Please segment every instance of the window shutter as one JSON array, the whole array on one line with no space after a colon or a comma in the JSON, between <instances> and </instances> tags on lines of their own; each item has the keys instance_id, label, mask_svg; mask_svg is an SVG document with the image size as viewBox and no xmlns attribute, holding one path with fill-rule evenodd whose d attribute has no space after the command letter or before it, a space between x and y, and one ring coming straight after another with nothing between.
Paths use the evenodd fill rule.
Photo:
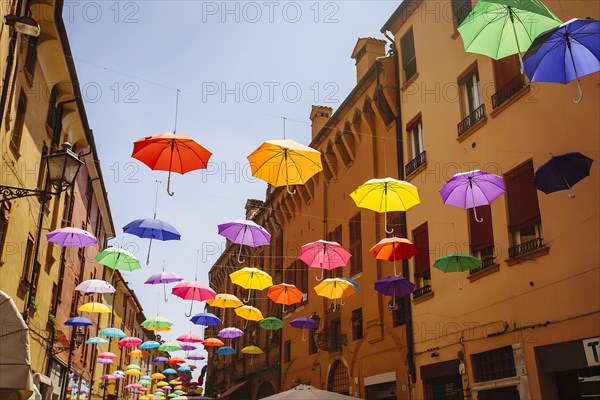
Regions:
<instances>
[{"instance_id":1,"label":"window shutter","mask_svg":"<svg viewBox=\"0 0 600 400\"><path fill-rule=\"evenodd\" d=\"M474 216L474 212L471 208L467 210L468 215L470 238L470 248L472 252L476 252L494 245L493 230L491 211L491 205L486 205L484 206L476 207L476 211L479 218L483 218L483 222L477 222Z\"/></svg>"},{"instance_id":2,"label":"window shutter","mask_svg":"<svg viewBox=\"0 0 600 400\"><path fill-rule=\"evenodd\" d=\"M511 170L504 175L506 186L506 193L508 206L509 228L511 232L515 232L540 221L540 214L536 190L534 186L534 179L533 162L530 160L525 163Z\"/></svg>"},{"instance_id":3,"label":"window shutter","mask_svg":"<svg viewBox=\"0 0 600 400\"><path fill-rule=\"evenodd\" d=\"M361 272L362 272L362 251L361 228L361 214L357 213L350 221L350 253L353 255L350 259L350 276L353 276Z\"/></svg>"},{"instance_id":4,"label":"window shutter","mask_svg":"<svg viewBox=\"0 0 600 400\"><path fill-rule=\"evenodd\" d=\"M429 246L428 235L428 227L427 223L426 223L413 230L413 242L419 251L414 257L415 269L415 277L419 277L430 274Z\"/></svg>"}]
</instances>

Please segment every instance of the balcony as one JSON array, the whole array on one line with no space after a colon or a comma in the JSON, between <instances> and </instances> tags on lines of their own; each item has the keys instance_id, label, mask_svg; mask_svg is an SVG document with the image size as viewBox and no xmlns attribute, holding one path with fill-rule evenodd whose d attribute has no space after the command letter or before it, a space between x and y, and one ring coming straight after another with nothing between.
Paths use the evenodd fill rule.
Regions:
<instances>
[{"instance_id":1,"label":"balcony","mask_svg":"<svg viewBox=\"0 0 600 400\"><path fill-rule=\"evenodd\" d=\"M544 247L543 240L542 238L536 238L509 248L509 257L512 259L522 256Z\"/></svg>"},{"instance_id":2,"label":"balcony","mask_svg":"<svg viewBox=\"0 0 600 400\"><path fill-rule=\"evenodd\" d=\"M495 265L496 263L496 258L492 256L488 256L490 257L484 257L481 259L482 263L480 268L475 269L471 269L469 272L471 275L481 271L485 269Z\"/></svg>"},{"instance_id":3,"label":"balcony","mask_svg":"<svg viewBox=\"0 0 600 400\"><path fill-rule=\"evenodd\" d=\"M458 137L460 138L461 136L485 117L485 111L484 104L482 104L464 119L457 125L458 131Z\"/></svg>"},{"instance_id":4,"label":"balcony","mask_svg":"<svg viewBox=\"0 0 600 400\"><path fill-rule=\"evenodd\" d=\"M419 168L421 165L425 164L426 160L426 151L424 151L421 153L415 158L408 163L405 167L405 175L407 176L409 175Z\"/></svg>"},{"instance_id":5,"label":"balcony","mask_svg":"<svg viewBox=\"0 0 600 400\"><path fill-rule=\"evenodd\" d=\"M492 104L494 110L512 97L525 87L525 83L523 75L519 74L504 86L497 90L497 91L492 97Z\"/></svg>"},{"instance_id":6,"label":"balcony","mask_svg":"<svg viewBox=\"0 0 600 400\"><path fill-rule=\"evenodd\" d=\"M415 289L415 291L413 293L413 299L416 299L425 295L432 292L432 288L431 285L425 285L425 286Z\"/></svg>"},{"instance_id":7,"label":"balcony","mask_svg":"<svg viewBox=\"0 0 600 400\"><path fill-rule=\"evenodd\" d=\"M326 330L316 335L316 342L319 349L325 351L332 352L341 350L342 346L347 343L347 335Z\"/></svg>"}]
</instances>

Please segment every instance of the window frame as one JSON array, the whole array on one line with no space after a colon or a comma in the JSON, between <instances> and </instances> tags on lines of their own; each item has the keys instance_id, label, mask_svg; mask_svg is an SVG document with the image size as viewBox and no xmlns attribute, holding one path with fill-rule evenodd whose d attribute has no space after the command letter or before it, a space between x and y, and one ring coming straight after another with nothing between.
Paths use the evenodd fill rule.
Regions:
<instances>
[{"instance_id":1,"label":"window frame","mask_svg":"<svg viewBox=\"0 0 600 400\"><path fill-rule=\"evenodd\" d=\"M23 132L25 124L25 119L27 111L28 99L24 91L21 89L18 100L17 105L17 110L12 132L9 144L9 146L16 158L20 157L20 149L22 141Z\"/></svg>"},{"instance_id":2,"label":"window frame","mask_svg":"<svg viewBox=\"0 0 600 400\"><path fill-rule=\"evenodd\" d=\"M414 41L414 31L412 25L404 34L400 39L401 54L402 60L402 68L404 81L405 83L409 81L418 74L417 62L416 53L416 49ZM407 71L414 62L414 71L408 71L409 73L412 72L409 76Z\"/></svg>"},{"instance_id":3,"label":"window frame","mask_svg":"<svg viewBox=\"0 0 600 400\"><path fill-rule=\"evenodd\" d=\"M361 213L359 210L349 221L349 235L350 239L349 250L353 256L350 259L350 276L355 276L363 272L362 253L362 224Z\"/></svg>"}]
</instances>

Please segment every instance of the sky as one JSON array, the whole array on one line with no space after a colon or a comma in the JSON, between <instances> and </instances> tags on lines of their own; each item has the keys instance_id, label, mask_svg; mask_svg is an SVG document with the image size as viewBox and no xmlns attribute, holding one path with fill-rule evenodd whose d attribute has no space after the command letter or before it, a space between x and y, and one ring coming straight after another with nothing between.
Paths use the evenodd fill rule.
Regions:
<instances>
[{"instance_id":1,"label":"sky","mask_svg":"<svg viewBox=\"0 0 600 400\"><path fill-rule=\"evenodd\" d=\"M252 177L246 157L264 141L283 138L285 117L285 137L308 145L311 139L309 113L312 104L319 104L337 108L356 84L356 68L350 55L359 37L383 38L380 29L401 1L176 1L172 0L120 1L66 1L63 14L90 124L93 130L117 235L108 243L134 252L143 263L143 270L122 274L138 296L147 318L159 314L175 322L171 332L163 333L163 339L173 341L181 334L202 331L184 315L191 303L172 296L168 287L168 303L163 302L162 286L143 285L150 275L163 269L181 274L186 280L197 280L208 284L208 272L225 246L225 239L217 234L217 224L245 217L244 205L249 198L264 200L267 184ZM172 175L171 190L176 193L172 198L166 194L167 172L153 170L131 157L134 141L146 136L174 131L188 134L213 153L207 170ZM182 241L153 242L149 266L144 265L149 241L123 233L121 228L132 220L153 217L156 197L157 201L157 218L171 223L182 235ZM202 312L203 304L194 302L193 313ZM178 90L177 121L175 116Z\"/></svg>"}]
</instances>

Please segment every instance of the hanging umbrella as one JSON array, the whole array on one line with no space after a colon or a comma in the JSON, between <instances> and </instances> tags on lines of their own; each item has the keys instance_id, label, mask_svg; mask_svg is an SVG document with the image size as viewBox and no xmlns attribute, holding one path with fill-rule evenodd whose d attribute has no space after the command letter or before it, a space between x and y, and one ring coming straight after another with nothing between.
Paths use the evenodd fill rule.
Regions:
<instances>
[{"instance_id":1,"label":"hanging umbrella","mask_svg":"<svg viewBox=\"0 0 600 400\"><path fill-rule=\"evenodd\" d=\"M534 185L537 189L542 191L547 194L562 190L569 190L569 197L574 198L575 194L572 188L575 184L589 175L593 160L578 152L572 152L553 157L537 169L535 176Z\"/></svg>"},{"instance_id":2,"label":"hanging umbrella","mask_svg":"<svg viewBox=\"0 0 600 400\"><path fill-rule=\"evenodd\" d=\"M505 192L505 187L502 177L479 170L474 170L468 172L456 174L449 180L445 184L439 191L445 204L452 205L464 209L473 209L475 219L478 223L484 220L478 218L475 207L484 205L488 205Z\"/></svg>"},{"instance_id":3,"label":"hanging umbrella","mask_svg":"<svg viewBox=\"0 0 600 400\"><path fill-rule=\"evenodd\" d=\"M169 330L173 323L166 318L160 316L156 316L147 319L139 325L148 330Z\"/></svg>"},{"instance_id":4,"label":"hanging umbrella","mask_svg":"<svg viewBox=\"0 0 600 400\"><path fill-rule=\"evenodd\" d=\"M219 347L224 345L224 344L221 340L214 338L208 338L207 340L206 338L203 344L205 347Z\"/></svg>"},{"instance_id":5,"label":"hanging umbrella","mask_svg":"<svg viewBox=\"0 0 600 400\"><path fill-rule=\"evenodd\" d=\"M177 240L181 240L181 236L175 227L166 222L154 218L152 219L138 219L131 222L122 228L124 233L130 234L142 238L148 238L150 241L146 263L148 266L151 247L153 239L164 241Z\"/></svg>"},{"instance_id":6,"label":"hanging umbrella","mask_svg":"<svg viewBox=\"0 0 600 400\"><path fill-rule=\"evenodd\" d=\"M151 376L152 379L164 379L166 378L165 374L161 373L156 372L158 373L153 373Z\"/></svg>"},{"instance_id":7,"label":"hanging umbrella","mask_svg":"<svg viewBox=\"0 0 600 400\"><path fill-rule=\"evenodd\" d=\"M216 293L213 289L206 285L196 281L192 282L182 282L178 284L172 288L172 294L173 294L185 300L193 300L190 307L189 316L186 312L185 316L190 317L192 312L193 301L205 301L210 300L215 298Z\"/></svg>"},{"instance_id":8,"label":"hanging umbrella","mask_svg":"<svg viewBox=\"0 0 600 400\"><path fill-rule=\"evenodd\" d=\"M80 327L78 326L84 327L93 325L92 321L90 319L83 317L73 317L69 319L65 322L65 326Z\"/></svg>"},{"instance_id":9,"label":"hanging umbrella","mask_svg":"<svg viewBox=\"0 0 600 400\"><path fill-rule=\"evenodd\" d=\"M350 283L354 286L356 292L360 291L359 290L359 283L354 280L349 278L343 277L338 278L346 281Z\"/></svg>"},{"instance_id":10,"label":"hanging umbrella","mask_svg":"<svg viewBox=\"0 0 600 400\"><path fill-rule=\"evenodd\" d=\"M304 335L304 330L316 330L318 327L316 321L310 318L306 317L301 317L303 318L297 318L291 321L290 324L292 327L297 328L302 330L302 340L305 341L307 340Z\"/></svg>"},{"instance_id":11,"label":"hanging umbrella","mask_svg":"<svg viewBox=\"0 0 600 400\"><path fill-rule=\"evenodd\" d=\"M168 375L176 375L177 373L177 371L171 368L166 368L168 369L163 370L163 374Z\"/></svg>"},{"instance_id":12,"label":"hanging umbrella","mask_svg":"<svg viewBox=\"0 0 600 400\"><path fill-rule=\"evenodd\" d=\"M283 321L278 318L274 317L267 317L259 322L259 326L264 329L272 331L271 332L269 338L272 338L273 334L272 330L277 330L282 329L284 325Z\"/></svg>"},{"instance_id":13,"label":"hanging umbrella","mask_svg":"<svg viewBox=\"0 0 600 400\"><path fill-rule=\"evenodd\" d=\"M109 343L107 340L96 336L97 337L92 337L86 340L85 344L87 345L104 344Z\"/></svg>"},{"instance_id":14,"label":"hanging umbrella","mask_svg":"<svg viewBox=\"0 0 600 400\"><path fill-rule=\"evenodd\" d=\"M140 381L138 381L138 383L143 384L141 381L143 380L150 381L151 379L151 378L149 375L145 375L140 377Z\"/></svg>"},{"instance_id":15,"label":"hanging umbrella","mask_svg":"<svg viewBox=\"0 0 600 400\"><path fill-rule=\"evenodd\" d=\"M298 303L303 300L303 293L294 285L283 283L276 285L272 286L268 289L267 296L273 301L278 304L283 304L283 312L285 312L285 305L290 305Z\"/></svg>"},{"instance_id":16,"label":"hanging umbrella","mask_svg":"<svg viewBox=\"0 0 600 400\"><path fill-rule=\"evenodd\" d=\"M89 302L91 303L86 303L79 307L78 311L84 312L103 313L111 313L111 309L107 306L101 303L93 302Z\"/></svg>"},{"instance_id":17,"label":"hanging umbrella","mask_svg":"<svg viewBox=\"0 0 600 400\"><path fill-rule=\"evenodd\" d=\"M324 278L324 270L330 270L347 265L351 255L348 251L343 248L339 243L330 241L318 240L318 241L305 244L301 247L298 258L306 263L309 267L321 269L322 273L320 278L316 278L319 282Z\"/></svg>"},{"instance_id":18,"label":"hanging umbrella","mask_svg":"<svg viewBox=\"0 0 600 400\"><path fill-rule=\"evenodd\" d=\"M126 334L121 330L113 327L114 328L109 328L103 329L100 333L100 335L105 336L111 338L115 337L118 338L125 338Z\"/></svg>"},{"instance_id":19,"label":"hanging umbrella","mask_svg":"<svg viewBox=\"0 0 600 400\"><path fill-rule=\"evenodd\" d=\"M521 64L521 71L523 71L523 63L521 53L527 50L538 35L550 29L557 27L562 22L539 0L480 0L457 29L461 36L466 52L482 54L497 60L518 53Z\"/></svg>"},{"instance_id":20,"label":"hanging umbrella","mask_svg":"<svg viewBox=\"0 0 600 400\"><path fill-rule=\"evenodd\" d=\"M107 358L100 358L95 361L99 364L105 364L103 365L110 364L114 363L114 360Z\"/></svg>"},{"instance_id":21,"label":"hanging umbrella","mask_svg":"<svg viewBox=\"0 0 600 400\"><path fill-rule=\"evenodd\" d=\"M580 97L573 101L578 104L583 98L583 92L581 86L580 77L600 71L600 21L589 19L578 19L574 18L567 22L538 36L534 41L524 57L524 63L525 71L531 82L552 82L565 84L577 80Z\"/></svg>"},{"instance_id":22,"label":"hanging umbrella","mask_svg":"<svg viewBox=\"0 0 600 400\"><path fill-rule=\"evenodd\" d=\"M141 371L141 367L137 364L130 364L128 365L127 365L125 369L128 370L134 369L140 371Z\"/></svg>"},{"instance_id":23,"label":"hanging umbrella","mask_svg":"<svg viewBox=\"0 0 600 400\"><path fill-rule=\"evenodd\" d=\"M218 225L218 234L224 237L233 243L239 244L240 246L237 259L239 263L245 262L241 258L242 245L246 245L254 248L260 246L269 245L271 236L266 229L252 221L248 220L237 219L233 221Z\"/></svg>"},{"instance_id":24,"label":"hanging umbrella","mask_svg":"<svg viewBox=\"0 0 600 400\"><path fill-rule=\"evenodd\" d=\"M438 269L446 273L449 272L461 272L469 270L481 268L482 262L481 260L468 254L460 253L452 253L437 259L433 266ZM459 289L462 289L460 282L457 277L457 280Z\"/></svg>"},{"instance_id":25,"label":"hanging umbrella","mask_svg":"<svg viewBox=\"0 0 600 400\"><path fill-rule=\"evenodd\" d=\"M264 352L263 350L256 346L247 346L243 348L242 348L241 352L245 354L250 354L251 356L250 363L248 364L252 365L253 360L253 356L256 355L263 354Z\"/></svg>"},{"instance_id":26,"label":"hanging umbrella","mask_svg":"<svg viewBox=\"0 0 600 400\"><path fill-rule=\"evenodd\" d=\"M139 347L141 349L149 349L158 348L160 345L160 343L156 341L145 341L147 342L143 342Z\"/></svg>"},{"instance_id":27,"label":"hanging umbrella","mask_svg":"<svg viewBox=\"0 0 600 400\"><path fill-rule=\"evenodd\" d=\"M259 269L250 267L246 267L234 272L229 275L233 284L235 284L249 290L248 298L243 301L248 302L250 299L250 294L252 289L257 290L262 290L273 285L273 282L271 276L265 272Z\"/></svg>"},{"instance_id":28,"label":"hanging umbrella","mask_svg":"<svg viewBox=\"0 0 600 400\"><path fill-rule=\"evenodd\" d=\"M234 309L235 314L246 320L244 325L244 329L246 328L248 321L260 321L264 318L260 310L251 306L245 305Z\"/></svg>"},{"instance_id":29,"label":"hanging umbrella","mask_svg":"<svg viewBox=\"0 0 600 400\"><path fill-rule=\"evenodd\" d=\"M190 367L186 365L181 365L183 366L178 367L177 371L182 372L187 372L191 371L191 367Z\"/></svg>"},{"instance_id":30,"label":"hanging umbrella","mask_svg":"<svg viewBox=\"0 0 600 400\"><path fill-rule=\"evenodd\" d=\"M115 376L110 374L105 374L100 377L101 380L106 381L112 380L112 381L116 380Z\"/></svg>"},{"instance_id":31,"label":"hanging umbrella","mask_svg":"<svg viewBox=\"0 0 600 400\"><path fill-rule=\"evenodd\" d=\"M202 343L203 339L197 335L193 334L189 333L191 334L184 334L179 336L176 340L181 342L188 343Z\"/></svg>"},{"instance_id":32,"label":"hanging umbrella","mask_svg":"<svg viewBox=\"0 0 600 400\"><path fill-rule=\"evenodd\" d=\"M237 328L233 327L229 327L223 329L217 333L217 337L218 336L222 338L230 339L240 337L244 335L243 331Z\"/></svg>"},{"instance_id":33,"label":"hanging umbrella","mask_svg":"<svg viewBox=\"0 0 600 400\"><path fill-rule=\"evenodd\" d=\"M194 353L189 355L186 358L189 360L204 360L205 358L205 357L199 354Z\"/></svg>"},{"instance_id":34,"label":"hanging umbrella","mask_svg":"<svg viewBox=\"0 0 600 400\"><path fill-rule=\"evenodd\" d=\"M165 357L159 356L161 357L157 357L153 359L153 362L157 363L161 362L159 363L164 363L168 361L168 359L169 358Z\"/></svg>"},{"instance_id":35,"label":"hanging umbrella","mask_svg":"<svg viewBox=\"0 0 600 400\"><path fill-rule=\"evenodd\" d=\"M145 282L145 284L153 284L151 285L159 284L163 284L163 288L164 298L165 302L169 302L166 296L166 284L171 283L179 282L183 281L183 278L177 274L173 272L165 272L163 263L163 270L160 272L151 275Z\"/></svg>"},{"instance_id":36,"label":"hanging umbrella","mask_svg":"<svg viewBox=\"0 0 600 400\"><path fill-rule=\"evenodd\" d=\"M330 278L326 279L314 287L314 289L318 295L331 299L335 300L349 297L357 292L356 291L353 284L345 280L338 278Z\"/></svg>"},{"instance_id":37,"label":"hanging umbrella","mask_svg":"<svg viewBox=\"0 0 600 400\"><path fill-rule=\"evenodd\" d=\"M145 137L134 142L132 157L141 161L153 170L159 170L168 171L168 180L167 191L170 196L175 195L170 190L170 181L172 172L183 174L195 170L206 168L212 153L198 143L194 141L192 137L184 134L166 133L159 135Z\"/></svg>"},{"instance_id":38,"label":"hanging umbrella","mask_svg":"<svg viewBox=\"0 0 600 400\"><path fill-rule=\"evenodd\" d=\"M102 352L96 357L101 358L116 359L118 356L115 354L111 352Z\"/></svg>"},{"instance_id":39,"label":"hanging umbrella","mask_svg":"<svg viewBox=\"0 0 600 400\"><path fill-rule=\"evenodd\" d=\"M197 325L210 326L215 326L221 323L221 321L218 317L211 313L206 313L202 312L204 313L199 313L193 316L190 321ZM218 294L213 301L217 300L220 295ZM211 300L207 301L208 304ZM242 303L240 300L240 306Z\"/></svg>"},{"instance_id":40,"label":"hanging umbrella","mask_svg":"<svg viewBox=\"0 0 600 400\"><path fill-rule=\"evenodd\" d=\"M291 185L305 184L311 177L322 170L321 152L292 140L269 140L260 145L258 148L247 157L252 171L252 175L267 182L273 186L286 186L289 193L294 194L288 187Z\"/></svg>"},{"instance_id":41,"label":"hanging umbrella","mask_svg":"<svg viewBox=\"0 0 600 400\"><path fill-rule=\"evenodd\" d=\"M60 228L46 234L48 242L56 243L62 246L87 247L97 243L97 239L90 233L81 229L73 227L67 227L63 228Z\"/></svg>"},{"instance_id":42,"label":"hanging umbrella","mask_svg":"<svg viewBox=\"0 0 600 400\"><path fill-rule=\"evenodd\" d=\"M180 345L174 342L165 342L159 346L158 349L160 351L170 352L175 351L181 350L181 349Z\"/></svg>"},{"instance_id":43,"label":"hanging umbrella","mask_svg":"<svg viewBox=\"0 0 600 400\"><path fill-rule=\"evenodd\" d=\"M147 352L139 349L137 349L128 353L129 356L132 357L142 358L146 358L150 356L150 353Z\"/></svg>"},{"instance_id":44,"label":"hanging umbrella","mask_svg":"<svg viewBox=\"0 0 600 400\"><path fill-rule=\"evenodd\" d=\"M387 296L391 296L393 301L391 307L393 308L396 303L396 297L402 297L407 295L413 292L415 287L413 283L406 279L400 276L389 276L391 277L386 277L375 282L374 289L382 294Z\"/></svg>"},{"instance_id":45,"label":"hanging umbrella","mask_svg":"<svg viewBox=\"0 0 600 400\"><path fill-rule=\"evenodd\" d=\"M223 346L219 348L218 348L215 353L218 355L227 356L236 354L236 352L232 347L228 346Z\"/></svg>"},{"instance_id":46,"label":"hanging umbrella","mask_svg":"<svg viewBox=\"0 0 600 400\"><path fill-rule=\"evenodd\" d=\"M217 307L223 309L223 313L221 321L225 321L225 315L224 310L227 308L236 308L242 306L243 302L234 295L225 293L220 293L215 296L215 299L207 301L207 304L212 307Z\"/></svg>"},{"instance_id":47,"label":"hanging umbrella","mask_svg":"<svg viewBox=\"0 0 600 400\"><path fill-rule=\"evenodd\" d=\"M142 339L140 339L136 337L126 337L118 341L118 346L123 347L136 347L143 343Z\"/></svg>"},{"instance_id":48,"label":"hanging umbrella","mask_svg":"<svg viewBox=\"0 0 600 400\"><path fill-rule=\"evenodd\" d=\"M406 211L415 205L420 204L420 200L417 188L408 182L397 180L389 177L381 179L371 179L360 186L353 192L350 195L358 207L369 209L380 213L384 212L385 226L385 230L388 234L394 232L387 229L387 212L398 211Z\"/></svg>"},{"instance_id":49,"label":"hanging umbrella","mask_svg":"<svg viewBox=\"0 0 600 400\"><path fill-rule=\"evenodd\" d=\"M403 238L392 237L383 239L368 251L377 259L390 261L394 261L394 274L398 276L396 268L396 260L401 259L409 259L419 252L417 248L410 240Z\"/></svg>"},{"instance_id":50,"label":"hanging umbrella","mask_svg":"<svg viewBox=\"0 0 600 400\"><path fill-rule=\"evenodd\" d=\"M170 381L169 382L170 385L177 385L181 384L181 382L180 378L175 378Z\"/></svg>"},{"instance_id":51,"label":"hanging umbrella","mask_svg":"<svg viewBox=\"0 0 600 400\"><path fill-rule=\"evenodd\" d=\"M101 264L106 266L114 270L120 270L129 272L142 268L138 260L133 254L122 249L109 247L101 252L96 256L96 261Z\"/></svg>"},{"instance_id":52,"label":"hanging umbrella","mask_svg":"<svg viewBox=\"0 0 600 400\"><path fill-rule=\"evenodd\" d=\"M94 279L92 280L87 280L80 283L74 290L80 291L86 293L114 293L116 290L111 284L103 280Z\"/></svg>"},{"instance_id":53,"label":"hanging umbrella","mask_svg":"<svg viewBox=\"0 0 600 400\"><path fill-rule=\"evenodd\" d=\"M181 350L188 351L196 350L197 348L196 346L187 344L183 344L179 347L181 347Z\"/></svg>"}]
</instances>

